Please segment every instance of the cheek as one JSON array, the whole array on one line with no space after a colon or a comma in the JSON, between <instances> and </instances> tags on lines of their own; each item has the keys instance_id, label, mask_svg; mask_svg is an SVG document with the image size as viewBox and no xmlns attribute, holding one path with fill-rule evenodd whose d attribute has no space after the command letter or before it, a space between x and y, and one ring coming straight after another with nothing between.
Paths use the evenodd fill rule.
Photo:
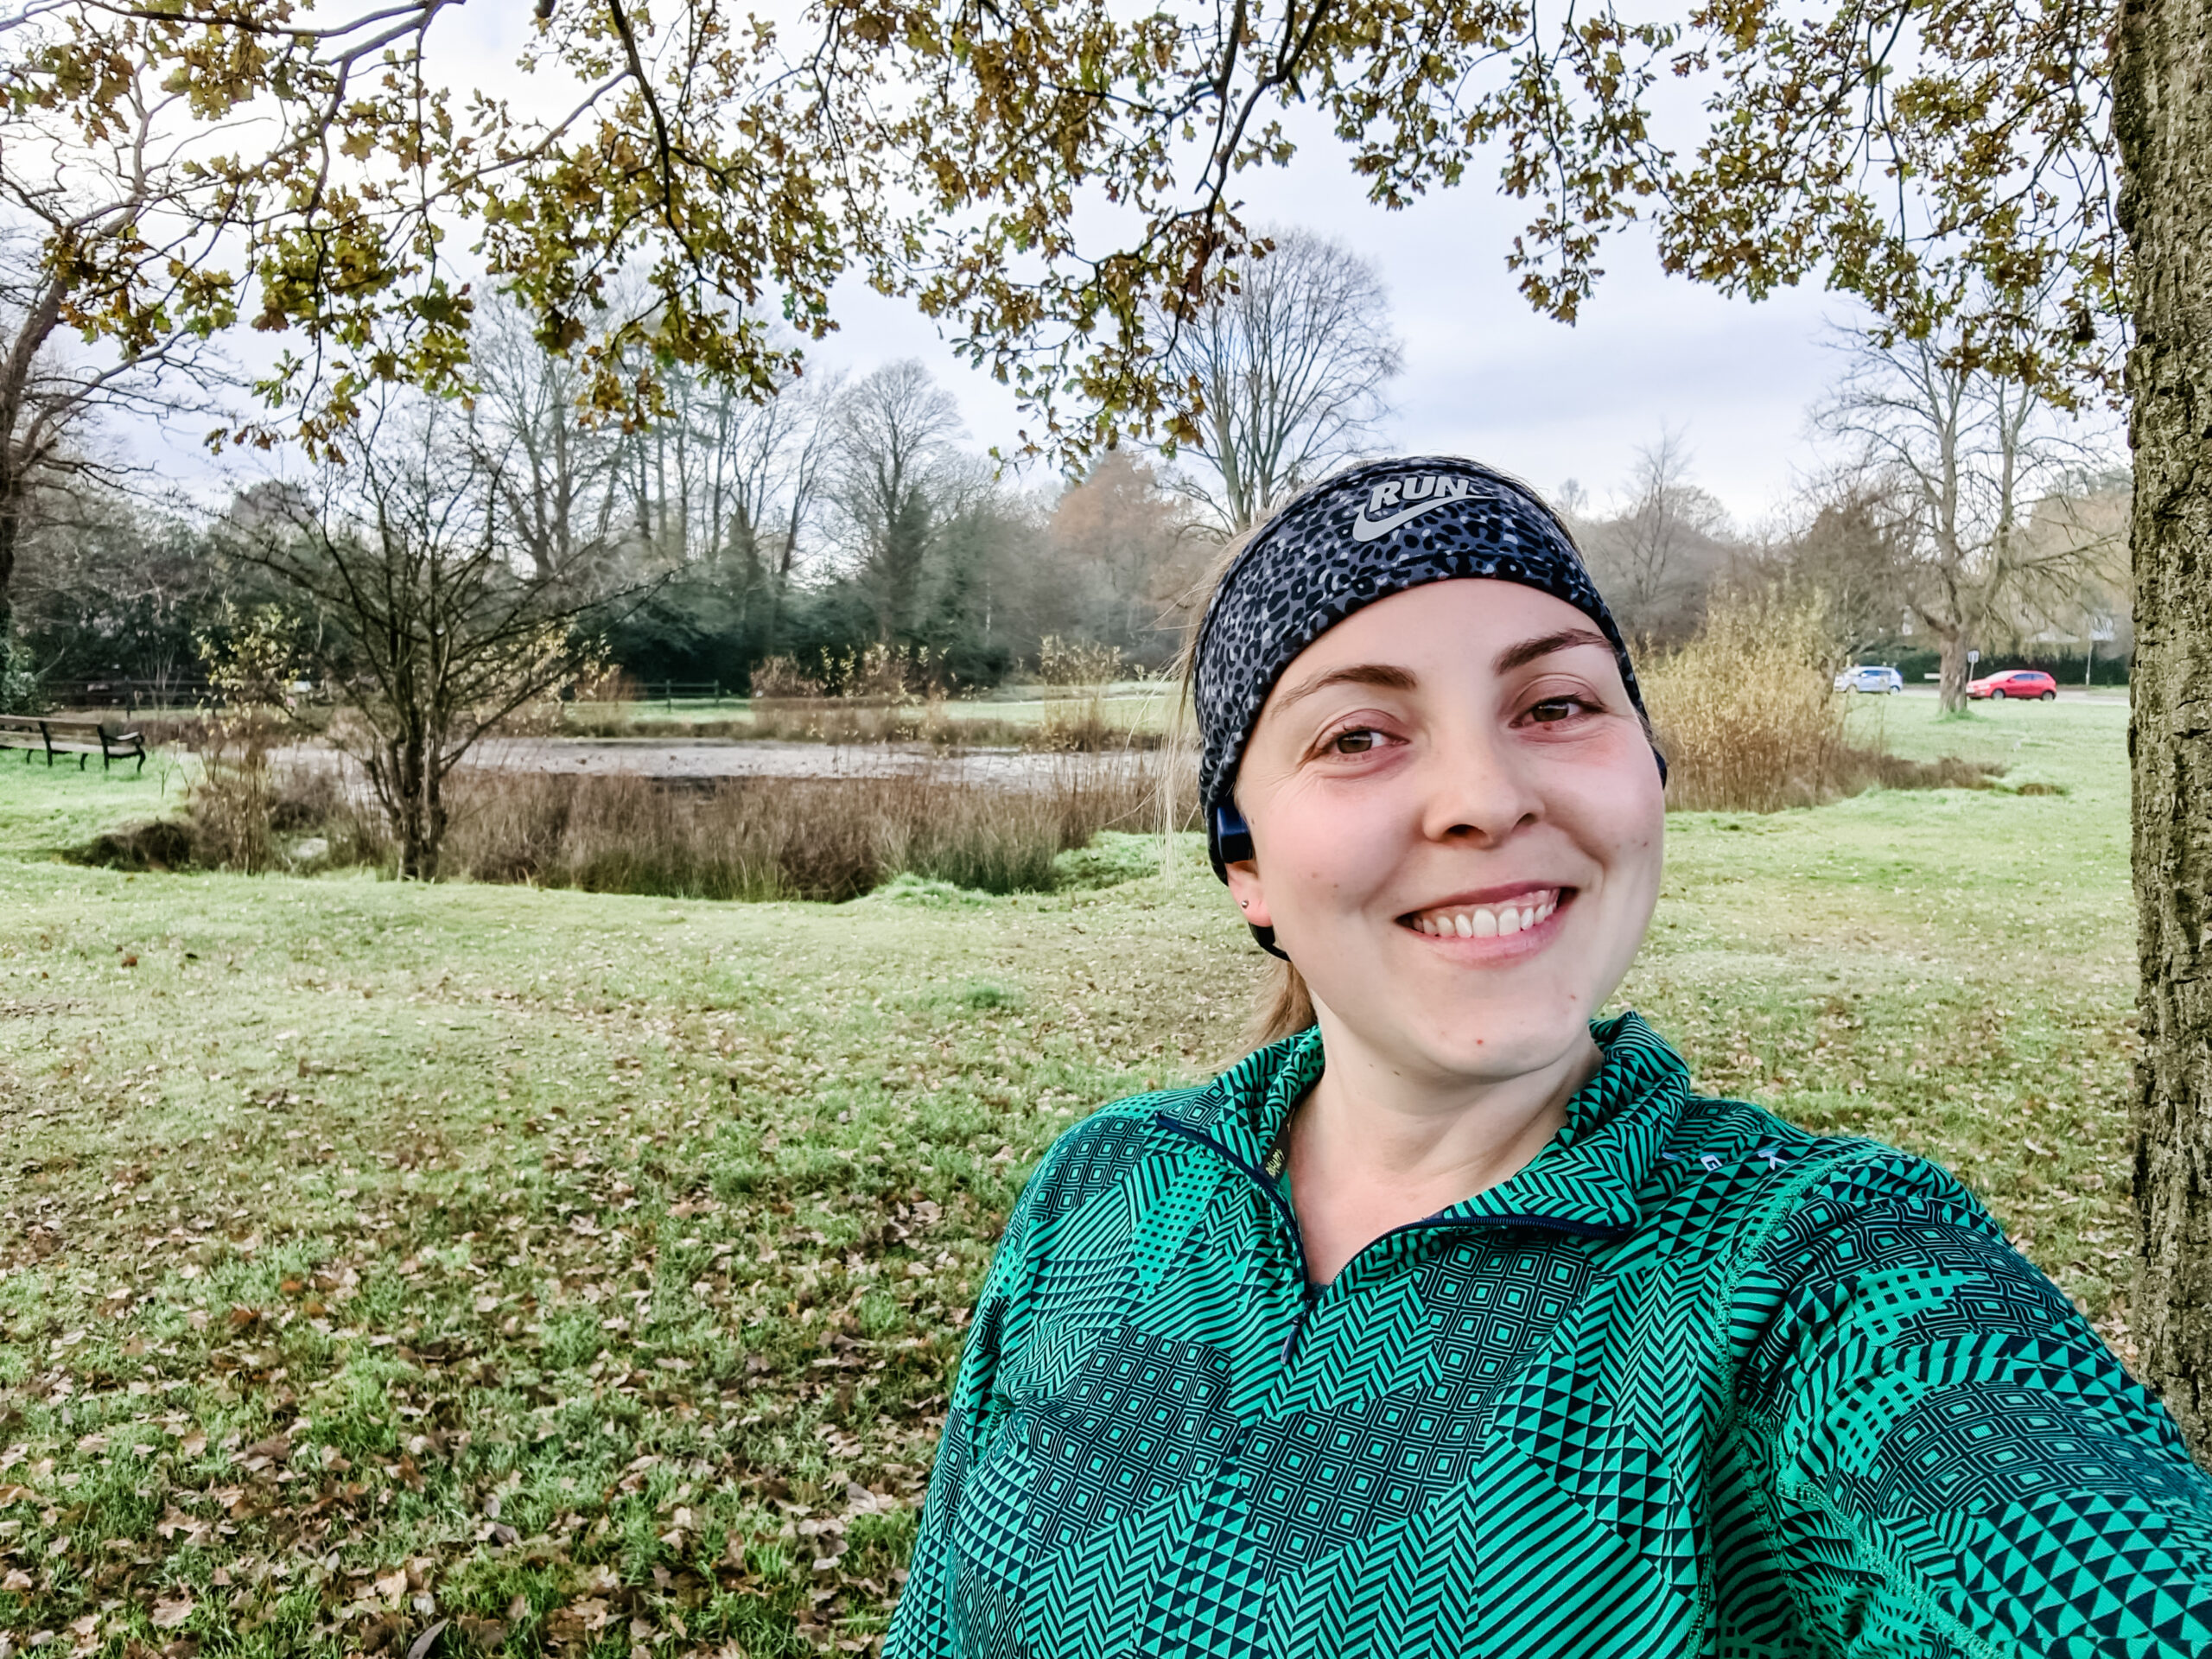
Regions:
<instances>
[{"instance_id":1,"label":"cheek","mask_svg":"<svg viewBox=\"0 0 2212 1659\"><path fill-rule=\"evenodd\" d=\"M1268 804L1265 823L1253 826L1264 880L1272 877L1268 892L1271 904L1296 903L1300 896L1325 900L1332 896L1357 896L1381 884L1389 874L1401 838L1392 804L1370 796L1351 801L1318 788L1287 791Z\"/></svg>"},{"instance_id":2,"label":"cheek","mask_svg":"<svg viewBox=\"0 0 2212 1659\"><path fill-rule=\"evenodd\" d=\"M1585 851L1606 871L1611 884L1632 891L1640 885L1656 886L1664 854L1664 799L1656 779L1613 775L1591 780L1590 786L1575 791L1559 800L1559 819Z\"/></svg>"}]
</instances>

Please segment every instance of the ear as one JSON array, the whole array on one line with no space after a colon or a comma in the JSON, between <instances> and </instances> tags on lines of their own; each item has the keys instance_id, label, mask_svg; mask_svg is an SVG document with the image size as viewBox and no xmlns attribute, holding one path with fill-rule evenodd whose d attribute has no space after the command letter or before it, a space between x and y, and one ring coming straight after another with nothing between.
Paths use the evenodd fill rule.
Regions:
<instances>
[{"instance_id":1,"label":"ear","mask_svg":"<svg viewBox=\"0 0 2212 1659\"><path fill-rule=\"evenodd\" d=\"M1264 895L1264 887L1255 860L1248 858L1224 864L1226 878L1231 895L1238 902L1243 920L1255 927L1270 928L1274 925Z\"/></svg>"}]
</instances>

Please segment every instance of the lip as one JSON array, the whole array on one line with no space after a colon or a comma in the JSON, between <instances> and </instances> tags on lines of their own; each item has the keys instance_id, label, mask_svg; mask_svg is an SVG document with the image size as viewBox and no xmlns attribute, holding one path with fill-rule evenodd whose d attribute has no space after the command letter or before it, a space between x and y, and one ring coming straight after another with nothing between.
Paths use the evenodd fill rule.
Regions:
<instances>
[{"instance_id":1,"label":"lip","mask_svg":"<svg viewBox=\"0 0 2212 1659\"><path fill-rule=\"evenodd\" d=\"M1426 911L1448 909L1456 906L1477 907L1492 906L1530 893L1556 890L1560 893L1562 905L1580 889L1558 880L1531 880L1459 892L1425 902L1400 913L1401 921Z\"/></svg>"},{"instance_id":2,"label":"lip","mask_svg":"<svg viewBox=\"0 0 2212 1659\"><path fill-rule=\"evenodd\" d=\"M1470 890L1401 914L1395 924L1424 947L1445 954L1449 960L1462 966L1508 965L1547 949L1562 926L1564 918L1581 889L1560 883L1531 880ZM1468 937L1427 934L1413 925L1413 918L1425 912L1499 905L1524 895L1556 891L1558 900L1542 921L1510 934Z\"/></svg>"}]
</instances>

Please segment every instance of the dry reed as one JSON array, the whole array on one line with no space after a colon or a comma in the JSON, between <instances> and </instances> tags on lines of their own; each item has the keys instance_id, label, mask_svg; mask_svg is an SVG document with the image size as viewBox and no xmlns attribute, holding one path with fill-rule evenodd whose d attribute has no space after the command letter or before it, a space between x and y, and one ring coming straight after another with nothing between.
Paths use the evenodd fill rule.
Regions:
<instances>
[{"instance_id":1,"label":"dry reed","mask_svg":"<svg viewBox=\"0 0 2212 1659\"><path fill-rule=\"evenodd\" d=\"M1160 768L1142 754L1128 753L1088 764L1059 766L1034 785L1002 785L928 772L874 779L732 779L682 785L632 776L578 777L488 772L467 775L455 791L454 823L446 845L447 868L475 879L690 898L849 899L905 873L992 893L1050 889L1058 854L1087 844L1102 828L1142 829L1155 822Z\"/></svg>"},{"instance_id":2,"label":"dry reed","mask_svg":"<svg viewBox=\"0 0 2212 1659\"><path fill-rule=\"evenodd\" d=\"M658 780L633 774L581 776L486 768L458 771L447 785L451 818L440 862L448 876L604 892L715 899L850 899L904 873L991 893L1050 889L1058 854L1088 844L1101 829L1156 830L1169 762L1160 753L1126 750L1101 756L1063 756L1014 782L963 777L945 766L879 778ZM224 868L244 870L392 863L391 836L373 809L334 766L264 766L249 777L226 768L204 773L185 821L137 826L84 849L88 860L136 868Z\"/></svg>"}]
</instances>

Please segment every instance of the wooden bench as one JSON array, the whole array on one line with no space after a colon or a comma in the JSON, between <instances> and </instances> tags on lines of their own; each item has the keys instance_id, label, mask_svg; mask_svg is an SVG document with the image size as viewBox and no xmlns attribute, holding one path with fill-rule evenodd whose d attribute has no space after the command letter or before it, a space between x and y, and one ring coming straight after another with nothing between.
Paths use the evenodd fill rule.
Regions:
<instances>
[{"instance_id":1,"label":"wooden bench","mask_svg":"<svg viewBox=\"0 0 2212 1659\"><path fill-rule=\"evenodd\" d=\"M0 747L15 747L25 749L27 763L42 751L50 767L56 754L77 753L81 771L94 753L101 756L105 772L115 760L135 758L141 771L146 753L142 735L138 731L111 731L109 726L92 721L24 716L0 716Z\"/></svg>"}]
</instances>

